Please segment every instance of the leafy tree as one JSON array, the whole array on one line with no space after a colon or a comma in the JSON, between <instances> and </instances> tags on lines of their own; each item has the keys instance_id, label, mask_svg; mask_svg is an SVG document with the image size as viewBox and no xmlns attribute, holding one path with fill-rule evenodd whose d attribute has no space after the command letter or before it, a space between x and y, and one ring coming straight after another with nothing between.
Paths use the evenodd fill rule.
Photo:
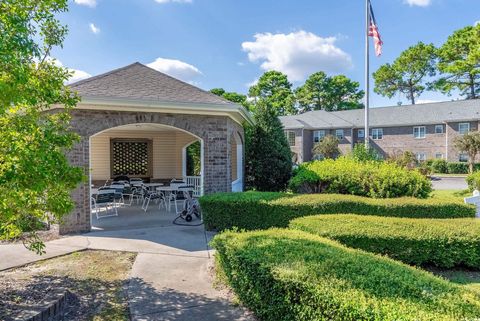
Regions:
<instances>
[{"instance_id":1,"label":"leafy tree","mask_svg":"<svg viewBox=\"0 0 480 321\"><path fill-rule=\"evenodd\" d=\"M474 132L469 132L461 136L455 137L454 142L454 146L458 151L468 153L469 174L473 172L474 165L476 156L480 151L480 132L476 131Z\"/></svg>"},{"instance_id":2,"label":"leafy tree","mask_svg":"<svg viewBox=\"0 0 480 321\"><path fill-rule=\"evenodd\" d=\"M255 124L246 128L246 182L247 188L262 191L280 191L285 189L291 176L292 170L292 165L291 152L281 123L277 116L277 112L268 100L260 100L257 105L254 114Z\"/></svg>"},{"instance_id":3,"label":"leafy tree","mask_svg":"<svg viewBox=\"0 0 480 321\"><path fill-rule=\"evenodd\" d=\"M292 89L292 85L285 74L277 71L267 71L261 76L256 84L250 87L249 92L250 97L254 98L255 102L265 101L275 111L278 116L296 114L297 112L295 105L295 98Z\"/></svg>"},{"instance_id":4,"label":"leafy tree","mask_svg":"<svg viewBox=\"0 0 480 321\"><path fill-rule=\"evenodd\" d=\"M378 152L375 148L371 147L367 147L363 144L360 143L355 145L350 156L354 159L358 161L364 162L367 161L378 161L382 159Z\"/></svg>"},{"instance_id":5,"label":"leafy tree","mask_svg":"<svg viewBox=\"0 0 480 321\"><path fill-rule=\"evenodd\" d=\"M328 159L328 158L332 159L338 157L341 153L339 147L338 148L339 143L339 139L336 137L331 135L327 135L319 142L315 144L312 151L315 156L321 156Z\"/></svg>"},{"instance_id":6,"label":"leafy tree","mask_svg":"<svg viewBox=\"0 0 480 321\"><path fill-rule=\"evenodd\" d=\"M225 99L235 103L240 104L250 111L253 111L254 105L249 102L246 95L241 94L234 92L227 92L222 88L214 88L210 90L210 92L218 96L225 98Z\"/></svg>"},{"instance_id":7,"label":"leafy tree","mask_svg":"<svg viewBox=\"0 0 480 321\"><path fill-rule=\"evenodd\" d=\"M196 141L188 146L186 149L187 162L186 167L187 176L199 176L201 171L201 145L200 141Z\"/></svg>"},{"instance_id":8,"label":"leafy tree","mask_svg":"<svg viewBox=\"0 0 480 321\"><path fill-rule=\"evenodd\" d=\"M404 94L410 100L412 104L415 104L415 99L421 95L425 89L431 88L431 84L425 82L425 78L434 76L436 73L435 63L436 57L436 49L433 44L425 44L421 42L402 52L398 58L391 64L382 65L373 75L375 82L375 86L374 91L378 94L391 98L398 93Z\"/></svg>"},{"instance_id":9,"label":"leafy tree","mask_svg":"<svg viewBox=\"0 0 480 321\"><path fill-rule=\"evenodd\" d=\"M64 83L71 75L67 69L57 65L49 56L53 47L61 46L68 29L55 18L56 14L67 11L67 0L1 0L0 7L0 134L2 138L0 142L0 238L9 240L18 237L25 231L33 231L30 238L25 241L28 248L39 253L43 252L44 246L34 231L42 224L56 223L73 209L74 203L70 196L70 191L83 179L83 170L69 165L65 154L79 138L69 130L69 111L77 104L78 98ZM49 111L51 105L55 105L59 108Z\"/></svg>"},{"instance_id":10,"label":"leafy tree","mask_svg":"<svg viewBox=\"0 0 480 321\"><path fill-rule=\"evenodd\" d=\"M298 103L303 111L320 110L322 109L328 111L341 110L356 109L364 107L361 101L364 96L364 91L359 90L359 83L351 80L344 75L340 75L329 77L323 72L316 72L307 79L304 85L298 88L295 92Z\"/></svg>"},{"instance_id":11,"label":"leafy tree","mask_svg":"<svg viewBox=\"0 0 480 321\"><path fill-rule=\"evenodd\" d=\"M459 90L461 95L469 99L474 99L479 98L480 82L480 24L475 26L468 26L462 29L455 31L439 49L438 54L439 59L438 64L438 68L443 76L435 84L435 88L444 93L450 94L455 89Z\"/></svg>"},{"instance_id":12,"label":"leafy tree","mask_svg":"<svg viewBox=\"0 0 480 321\"><path fill-rule=\"evenodd\" d=\"M415 154L413 152L409 151L398 151L389 155L389 161L395 163L399 166L404 167L402 168L412 169L416 168L418 165L418 161Z\"/></svg>"}]
</instances>

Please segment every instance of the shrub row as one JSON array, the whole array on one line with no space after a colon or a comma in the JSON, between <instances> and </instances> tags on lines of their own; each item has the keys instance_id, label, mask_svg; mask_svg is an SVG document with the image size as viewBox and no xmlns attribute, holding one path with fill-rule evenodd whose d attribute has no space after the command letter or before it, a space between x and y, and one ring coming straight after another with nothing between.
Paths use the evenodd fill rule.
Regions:
<instances>
[{"instance_id":1,"label":"shrub row","mask_svg":"<svg viewBox=\"0 0 480 321\"><path fill-rule=\"evenodd\" d=\"M480 316L480 298L477 293L444 280L425 272L384 257L345 247L333 241L300 231L278 229L240 233L228 232L216 236L211 243L216 250L217 271L233 289L243 304L250 308L260 319L265 321L352 320L381 320L385 321L414 320L446 321L451 320L472 320Z\"/></svg>"},{"instance_id":2,"label":"shrub row","mask_svg":"<svg viewBox=\"0 0 480 321\"><path fill-rule=\"evenodd\" d=\"M321 215L305 217L294 220L290 223L290 227L338 241L346 246L388 256L408 264L428 266L432 265L443 268L451 268L455 266L480 269L480 223L475 219L426 219L392 218L352 215Z\"/></svg>"},{"instance_id":3,"label":"shrub row","mask_svg":"<svg viewBox=\"0 0 480 321\"><path fill-rule=\"evenodd\" d=\"M347 157L341 157L337 159L328 159L321 161L315 161L301 164L294 174L290 182L289 186L294 192L305 193L333 193L366 196L377 198L386 198L408 196L423 198L427 197L431 191L431 185L430 180L416 170L411 170L403 168L392 162L387 162L369 161L363 162Z\"/></svg>"},{"instance_id":4,"label":"shrub row","mask_svg":"<svg viewBox=\"0 0 480 321\"><path fill-rule=\"evenodd\" d=\"M468 163L464 162L447 162L446 160L436 159L427 160L426 165L430 168L433 173L464 174L468 174ZM480 164L474 164L474 170L480 170Z\"/></svg>"},{"instance_id":5,"label":"shrub row","mask_svg":"<svg viewBox=\"0 0 480 321\"><path fill-rule=\"evenodd\" d=\"M203 196L200 200L205 225L207 229L213 229L222 230L236 227L249 230L260 229L266 229L272 227L287 227L292 219L305 216L320 214L335 214L348 213L379 216L419 218L452 218L475 217L475 207L452 200L404 198L388 199L374 199L350 195L328 194L308 194L301 195L295 194L260 192L247 192L243 193L222 193Z\"/></svg>"}]
</instances>

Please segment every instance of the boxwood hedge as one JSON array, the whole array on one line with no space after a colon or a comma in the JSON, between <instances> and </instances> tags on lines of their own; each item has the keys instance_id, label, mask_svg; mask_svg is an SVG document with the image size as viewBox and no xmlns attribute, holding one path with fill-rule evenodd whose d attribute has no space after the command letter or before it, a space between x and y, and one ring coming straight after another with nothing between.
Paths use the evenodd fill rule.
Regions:
<instances>
[{"instance_id":1,"label":"boxwood hedge","mask_svg":"<svg viewBox=\"0 0 480 321\"><path fill-rule=\"evenodd\" d=\"M451 320L472 320L480 316L480 295L477 293L396 261L359 250L347 248L333 241L311 234L300 231L281 229L239 233L228 232L217 235L212 242L216 252L217 268L242 302L262 320L271 321L348 320L381 320L385 321L416 320L446 321Z\"/></svg>"},{"instance_id":2,"label":"boxwood hedge","mask_svg":"<svg viewBox=\"0 0 480 321\"><path fill-rule=\"evenodd\" d=\"M366 215L419 218L450 218L475 217L475 207L451 200L404 198L388 199L375 199L350 195L328 194L305 194L301 195L295 194L263 192L247 192L243 193L222 193L203 196L200 200L204 222L207 229L225 230L234 227L247 230L262 229L273 227L287 227L292 219L305 216L320 214L330 214L349 213Z\"/></svg>"},{"instance_id":3,"label":"boxwood hedge","mask_svg":"<svg viewBox=\"0 0 480 321\"><path fill-rule=\"evenodd\" d=\"M475 219L426 219L392 218L352 215L346 214L344 215L321 215L299 218L291 221L290 227L336 240L347 246L375 253L382 254L409 264L435 266L445 268L451 268L455 266L480 269L480 222Z\"/></svg>"}]
</instances>

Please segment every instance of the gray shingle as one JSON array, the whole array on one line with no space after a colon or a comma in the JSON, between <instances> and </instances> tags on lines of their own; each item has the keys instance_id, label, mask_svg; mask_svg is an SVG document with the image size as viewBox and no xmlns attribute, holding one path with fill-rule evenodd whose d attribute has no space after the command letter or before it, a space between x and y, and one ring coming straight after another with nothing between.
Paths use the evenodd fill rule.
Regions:
<instances>
[{"instance_id":1,"label":"gray shingle","mask_svg":"<svg viewBox=\"0 0 480 321\"><path fill-rule=\"evenodd\" d=\"M472 120L480 120L480 100L465 100L461 101L452 101L435 103L374 108L370 108L370 127L376 127L405 126L412 125L433 124L437 123ZM327 129L331 128L354 127L360 128L364 126L364 109L352 110L332 112L326 112L322 110L309 112L300 115L279 117L286 128ZM301 122L303 126L297 126Z\"/></svg>"},{"instance_id":2,"label":"gray shingle","mask_svg":"<svg viewBox=\"0 0 480 321\"><path fill-rule=\"evenodd\" d=\"M70 87L84 97L95 98L136 99L162 102L211 104L230 105L234 104L216 95L198 88L155 70L137 62L130 65L96 76L71 84Z\"/></svg>"}]
</instances>

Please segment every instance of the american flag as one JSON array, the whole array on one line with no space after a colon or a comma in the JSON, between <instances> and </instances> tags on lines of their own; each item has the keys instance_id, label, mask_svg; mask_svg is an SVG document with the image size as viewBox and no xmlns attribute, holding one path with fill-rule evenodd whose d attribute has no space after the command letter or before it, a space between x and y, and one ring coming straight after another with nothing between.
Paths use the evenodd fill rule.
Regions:
<instances>
[{"instance_id":1,"label":"american flag","mask_svg":"<svg viewBox=\"0 0 480 321\"><path fill-rule=\"evenodd\" d=\"M370 20L369 25L368 36L372 37L374 41L375 52L376 56L380 56L382 53L382 46L383 44L378 28L375 18L370 0L368 0L369 10L369 16Z\"/></svg>"}]
</instances>

